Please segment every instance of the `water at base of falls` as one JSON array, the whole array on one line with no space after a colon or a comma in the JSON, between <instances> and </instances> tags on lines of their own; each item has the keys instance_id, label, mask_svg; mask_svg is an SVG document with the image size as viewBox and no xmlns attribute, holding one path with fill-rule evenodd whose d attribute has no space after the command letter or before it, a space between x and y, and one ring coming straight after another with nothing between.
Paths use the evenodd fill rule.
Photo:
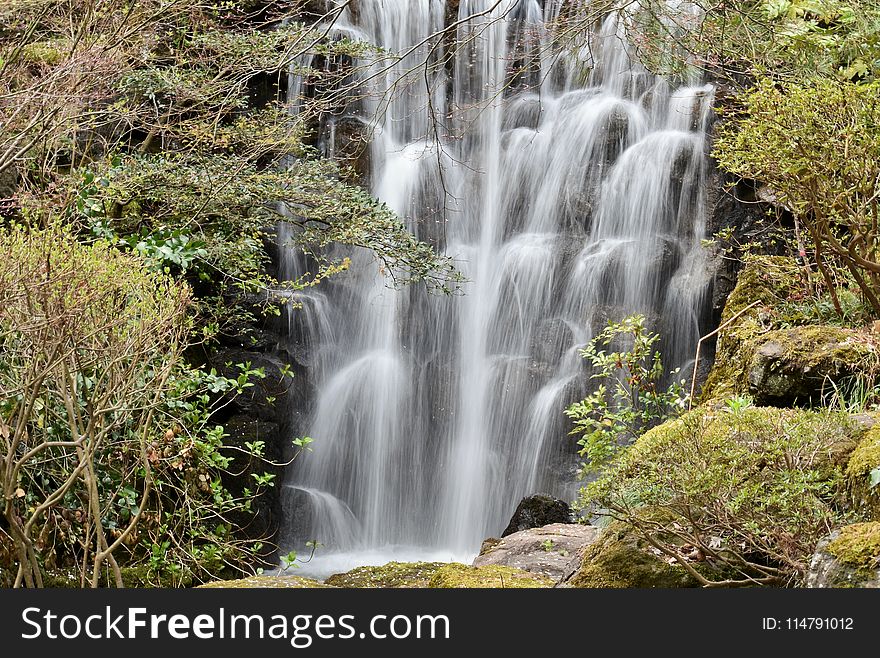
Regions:
<instances>
[{"instance_id":1,"label":"water at base of falls","mask_svg":"<svg viewBox=\"0 0 880 658\"><path fill-rule=\"evenodd\" d=\"M553 23L563 9L575 13L580 3L560 0L461 0L455 17L437 0L360 0L342 13L331 33L377 44L392 52L409 52L395 67L383 62L363 67L363 96L347 118L371 127L370 178L373 193L401 215L416 235L452 256L468 281L459 296L430 295L420 286L391 291L369 254L354 249L352 270L301 295L302 307L290 315L290 349L300 352L313 392L293 431L314 438L313 450L291 465L286 477L282 545L291 549L314 539L325 545L305 572L317 574L390 559L466 559L475 555L483 538L499 534L522 495L543 492L571 499L577 488L575 442L568 434L563 409L585 393L590 382L578 350L611 319L640 311L664 337L663 350L667 366L686 366L704 326L710 277L700 243L704 231L705 133L714 96L710 85L677 86L650 74L631 59L619 21L612 15L563 55L555 55ZM432 37L457 20L454 52ZM303 266L291 249L284 264L292 279Z\"/></svg>"}]
</instances>

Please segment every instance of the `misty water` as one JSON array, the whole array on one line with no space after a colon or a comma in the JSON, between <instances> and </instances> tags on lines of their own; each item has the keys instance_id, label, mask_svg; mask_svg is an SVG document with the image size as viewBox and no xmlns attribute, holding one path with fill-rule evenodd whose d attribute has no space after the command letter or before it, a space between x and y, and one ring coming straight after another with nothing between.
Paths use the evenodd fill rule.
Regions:
<instances>
[{"instance_id":1,"label":"misty water","mask_svg":"<svg viewBox=\"0 0 880 658\"><path fill-rule=\"evenodd\" d=\"M291 312L289 341L305 365L313 391L291 420L293 435L314 437L313 449L289 467L283 489L283 548L301 548L308 539L324 544L314 561L298 573L324 575L358 565L417 559L470 560L486 537L499 535L522 496L540 491L572 500L578 456L562 410L585 393L589 383L579 351L609 320L643 312L662 335L666 365L687 367L704 324L709 275L701 248L705 216L705 132L713 100L713 88L699 83L675 84L649 73L634 61L618 19L598 21L562 54L552 47L554 20L580 3L560 0L460 0L457 15L437 0L360 0L344 10L329 31L332 37L366 41L407 56L391 67L387 60L358 62L363 98L329 123L327 150L332 152L333 122L359 121L369 135L370 184L372 193L395 210L416 235L452 257L467 280L458 295L429 294L422 285L394 290L369 252L352 251L352 269L320 287L300 293L301 308ZM292 248L282 264L291 279L306 266ZM451 38L433 37L453 24L458 47L450 53ZM305 84L292 75L291 107Z\"/></svg>"}]
</instances>

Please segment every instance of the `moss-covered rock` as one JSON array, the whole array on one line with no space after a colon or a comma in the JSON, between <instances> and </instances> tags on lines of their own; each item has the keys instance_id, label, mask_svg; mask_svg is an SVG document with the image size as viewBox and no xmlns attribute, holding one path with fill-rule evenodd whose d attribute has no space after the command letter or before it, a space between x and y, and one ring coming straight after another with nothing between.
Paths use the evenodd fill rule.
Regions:
<instances>
[{"instance_id":1,"label":"moss-covered rock","mask_svg":"<svg viewBox=\"0 0 880 658\"><path fill-rule=\"evenodd\" d=\"M854 506L875 520L880 520L880 484L877 480L880 475L880 426L876 426L867 431L851 455L846 468L847 483Z\"/></svg>"},{"instance_id":2,"label":"moss-covered rock","mask_svg":"<svg viewBox=\"0 0 880 658\"><path fill-rule=\"evenodd\" d=\"M818 587L841 588L848 587L871 588L880 588L880 522L869 522L846 526L834 532L831 536L819 543L811 561L807 581L808 587Z\"/></svg>"},{"instance_id":3,"label":"moss-covered rock","mask_svg":"<svg viewBox=\"0 0 880 658\"><path fill-rule=\"evenodd\" d=\"M859 373L876 371L878 367L877 338L873 332L820 324L799 300L813 294L806 281L803 271L793 259L781 257L756 257L749 260L739 276L736 287L728 299L721 322L733 321L720 333L713 367L703 388L703 400L749 394L760 404L786 405L811 402L833 390L833 385Z\"/></svg>"},{"instance_id":4,"label":"moss-covered rock","mask_svg":"<svg viewBox=\"0 0 880 658\"><path fill-rule=\"evenodd\" d=\"M753 339L745 351L752 354L747 369L748 391L758 403L783 405L808 402L833 392L833 384L859 373L876 370L877 362L874 340L871 334L850 329L820 325L812 325L772 331Z\"/></svg>"},{"instance_id":5,"label":"moss-covered rock","mask_svg":"<svg viewBox=\"0 0 880 658\"><path fill-rule=\"evenodd\" d=\"M62 61L67 55L70 49L70 43L62 40L51 40L47 41L39 41L26 44L22 49L21 54L21 58L25 61L35 64L55 65Z\"/></svg>"},{"instance_id":6,"label":"moss-covered rock","mask_svg":"<svg viewBox=\"0 0 880 658\"><path fill-rule=\"evenodd\" d=\"M829 543L828 549L830 553L847 565L861 569L875 569L880 567L880 522L868 522L847 526L841 529L839 535Z\"/></svg>"},{"instance_id":7,"label":"moss-covered rock","mask_svg":"<svg viewBox=\"0 0 880 658\"><path fill-rule=\"evenodd\" d=\"M564 585L568 587L583 588L673 588L696 587L701 584L681 566L659 555L626 524L613 521L596 542L587 549L580 569Z\"/></svg>"},{"instance_id":8,"label":"moss-covered rock","mask_svg":"<svg viewBox=\"0 0 880 658\"><path fill-rule=\"evenodd\" d=\"M235 580L226 580L211 582L198 587L203 588L293 588L297 589L308 588L328 588L332 586L318 581L297 576L252 576L246 578Z\"/></svg>"},{"instance_id":9,"label":"moss-covered rock","mask_svg":"<svg viewBox=\"0 0 880 658\"><path fill-rule=\"evenodd\" d=\"M744 394L747 389L747 367L754 350L748 343L773 327L768 309L785 301L801 276L795 261L784 257L758 257L749 260L737 276L737 285L727 299L721 319L721 325L744 313L720 333L713 367L703 388L703 399L726 397ZM747 312L748 307L755 302L761 303Z\"/></svg>"},{"instance_id":10,"label":"moss-covered rock","mask_svg":"<svg viewBox=\"0 0 880 658\"><path fill-rule=\"evenodd\" d=\"M325 583L334 587L353 588L426 588L434 574L448 563L438 562L425 562L409 563L391 562L381 566L369 566L359 567L347 572L333 575L326 579Z\"/></svg>"},{"instance_id":11,"label":"moss-covered rock","mask_svg":"<svg viewBox=\"0 0 880 658\"><path fill-rule=\"evenodd\" d=\"M498 565L490 565L477 567L456 563L445 565L434 573L430 579L428 586L432 588L548 588L554 585L553 579L511 567Z\"/></svg>"},{"instance_id":12,"label":"moss-covered rock","mask_svg":"<svg viewBox=\"0 0 880 658\"><path fill-rule=\"evenodd\" d=\"M181 577L175 577L168 574L160 574L150 569L148 565L138 565L134 566L120 566L120 570L124 588L172 588L189 587L192 583L192 578L189 574ZM77 569L71 568L49 570L43 574L43 583L46 588L81 588L81 575ZM102 588L115 588L115 579L110 569L105 567L97 585ZM87 581L85 587L89 586Z\"/></svg>"}]
</instances>

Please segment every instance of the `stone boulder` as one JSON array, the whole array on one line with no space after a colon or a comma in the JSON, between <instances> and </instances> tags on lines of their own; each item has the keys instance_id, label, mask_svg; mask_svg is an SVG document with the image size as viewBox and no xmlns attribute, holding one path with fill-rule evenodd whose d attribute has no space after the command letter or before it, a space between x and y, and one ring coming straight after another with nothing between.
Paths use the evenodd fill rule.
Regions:
<instances>
[{"instance_id":1,"label":"stone boulder","mask_svg":"<svg viewBox=\"0 0 880 658\"><path fill-rule=\"evenodd\" d=\"M365 566L356 568L347 572L333 575L324 580L327 585L343 588L427 588L431 579L436 572L448 564L441 562L425 562L409 563L391 562L380 566Z\"/></svg>"},{"instance_id":2,"label":"stone boulder","mask_svg":"<svg viewBox=\"0 0 880 658\"><path fill-rule=\"evenodd\" d=\"M811 325L777 330L764 334L756 344L747 372L749 392L758 404L773 404L782 406L813 401L834 391L833 385L862 370L870 370L870 364L876 359L873 341L865 333L854 330L827 326Z\"/></svg>"},{"instance_id":3,"label":"stone boulder","mask_svg":"<svg viewBox=\"0 0 880 658\"><path fill-rule=\"evenodd\" d=\"M559 582L572 575L580 566L586 549L598 538L600 530L593 526L565 523L557 523L535 528L515 532L496 542L484 542L484 548L474 561L473 566L500 565L513 567L551 578L554 582Z\"/></svg>"},{"instance_id":4,"label":"stone boulder","mask_svg":"<svg viewBox=\"0 0 880 658\"><path fill-rule=\"evenodd\" d=\"M428 587L433 588L548 588L553 587L554 581L548 577L507 566L497 565L473 566L457 563L447 564L435 571L428 583Z\"/></svg>"},{"instance_id":5,"label":"stone boulder","mask_svg":"<svg viewBox=\"0 0 880 658\"><path fill-rule=\"evenodd\" d=\"M569 505L563 500L544 494L535 494L522 499L518 505L508 525L501 535L502 538L517 532L533 528L537 528L556 523L569 524L572 520L572 513Z\"/></svg>"},{"instance_id":6,"label":"stone boulder","mask_svg":"<svg viewBox=\"0 0 880 658\"><path fill-rule=\"evenodd\" d=\"M811 559L806 579L806 586L812 588L880 588L880 521L850 525L837 530L817 545L816 551Z\"/></svg>"},{"instance_id":7,"label":"stone boulder","mask_svg":"<svg viewBox=\"0 0 880 658\"><path fill-rule=\"evenodd\" d=\"M736 287L727 299L721 321L725 326L718 338L713 366L701 394L703 401L750 395L758 405L769 406L810 405L835 392L835 388L854 375L875 372L880 348L880 331L871 326L855 329L818 324L816 316L802 300L814 294L797 261L791 258L763 256L750 259L738 277ZM710 346L706 346L704 358L712 356Z\"/></svg>"}]
</instances>

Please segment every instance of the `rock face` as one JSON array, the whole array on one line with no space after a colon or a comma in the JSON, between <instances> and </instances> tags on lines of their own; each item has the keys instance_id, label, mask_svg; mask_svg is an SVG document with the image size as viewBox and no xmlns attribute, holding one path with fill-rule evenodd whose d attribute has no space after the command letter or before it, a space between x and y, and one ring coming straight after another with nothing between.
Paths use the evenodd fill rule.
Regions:
<instances>
[{"instance_id":1,"label":"rock face","mask_svg":"<svg viewBox=\"0 0 880 658\"><path fill-rule=\"evenodd\" d=\"M572 514L569 505L560 499L544 494L535 494L522 499L518 505L507 527L502 533L502 538L517 532L533 528L537 528L556 523L569 524L572 520Z\"/></svg>"},{"instance_id":2,"label":"rock face","mask_svg":"<svg viewBox=\"0 0 880 658\"><path fill-rule=\"evenodd\" d=\"M593 526L565 523L554 523L546 526L519 531L507 536L496 543L484 542L484 550L473 562L473 566L503 565L517 568L551 578L554 582L559 582L572 575L580 566L586 549L598 538L600 530Z\"/></svg>"},{"instance_id":3,"label":"rock face","mask_svg":"<svg viewBox=\"0 0 880 658\"><path fill-rule=\"evenodd\" d=\"M381 566L369 566L359 567L347 572L333 575L325 580L326 585L344 588L427 588L431 579L436 572L448 564L441 562L427 562L409 563L391 562Z\"/></svg>"},{"instance_id":4,"label":"rock face","mask_svg":"<svg viewBox=\"0 0 880 658\"><path fill-rule=\"evenodd\" d=\"M880 522L870 522L847 526L836 531L819 543L810 563L806 579L807 588L880 588Z\"/></svg>"},{"instance_id":5,"label":"rock face","mask_svg":"<svg viewBox=\"0 0 880 658\"><path fill-rule=\"evenodd\" d=\"M554 581L548 577L507 566L495 565L489 565L476 567L457 563L453 563L445 565L436 571L429 580L428 587L433 588L548 588L553 587Z\"/></svg>"}]
</instances>

